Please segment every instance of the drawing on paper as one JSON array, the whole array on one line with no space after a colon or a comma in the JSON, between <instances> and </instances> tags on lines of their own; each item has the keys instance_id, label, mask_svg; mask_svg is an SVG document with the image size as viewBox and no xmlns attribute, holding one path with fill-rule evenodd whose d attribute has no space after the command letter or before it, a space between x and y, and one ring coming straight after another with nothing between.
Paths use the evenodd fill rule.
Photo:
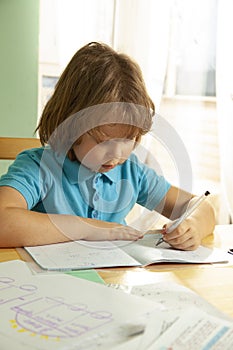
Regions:
<instances>
[{"instance_id":1,"label":"drawing on paper","mask_svg":"<svg viewBox=\"0 0 233 350\"><path fill-rule=\"evenodd\" d=\"M88 306L84 304L79 304L73 305L58 299L47 297L42 297L13 307L12 309L16 314L15 320L21 327L35 333L46 336L53 337L68 338L80 336L101 326L112 321L112 314L103 310L89 310Z\"/></svg>"},{"instance_id":2,"label":"drawing on paper","mask_svg":"<svg viewBox=\"0 0 233 350\"><path fill-rule=\"evenodd\" d=\"M7 303L11 303L10 309L14 312L15 316L9 320L11 327L16 329L19 332L30 332L31 337L32 336L38 335L45 339L52 337L58 340L62 338L70 338L84 335L91 331L96 330L104 325L113 321L113 317L111 312L104 310L93 310L89 308L87 304L81 303L77 304L73 304L60 297L50 297L38 296L36 295L37 287L32 284L27 284L17 285L14 279L6 277L0 277L0 289L1 295L0 302L0 306Z\"/></svg>"}]
</instances>

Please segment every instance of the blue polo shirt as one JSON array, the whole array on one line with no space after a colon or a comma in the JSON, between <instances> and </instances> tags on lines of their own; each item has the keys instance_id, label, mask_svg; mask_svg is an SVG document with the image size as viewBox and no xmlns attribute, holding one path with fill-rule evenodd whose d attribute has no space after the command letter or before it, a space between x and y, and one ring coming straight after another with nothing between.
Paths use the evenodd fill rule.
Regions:
<instances>
[{"instance_id":1,"label":"blue polo shirt","mask_svg":"<svg viewBox=\"0 0 233 350\"><path fill-rule=\"evenodd\" d=\"M136 155L132 153L127 161L106 173L95 173L83 166L77 161L72 161L67 157L57 154L50 148L44 148L43 147L25 151L19 154L15 161L9 168L7 173L0 178L0 186L9 186L19 191L24 197L27 203L29 210L40 212L55 214L67 214L125 224L125 218L136 203L140 204L150 210L153 210L160 202L166 194L170 186L163 176L159 176L155 171L139 161Z\"/></svg>"}]
</instances>

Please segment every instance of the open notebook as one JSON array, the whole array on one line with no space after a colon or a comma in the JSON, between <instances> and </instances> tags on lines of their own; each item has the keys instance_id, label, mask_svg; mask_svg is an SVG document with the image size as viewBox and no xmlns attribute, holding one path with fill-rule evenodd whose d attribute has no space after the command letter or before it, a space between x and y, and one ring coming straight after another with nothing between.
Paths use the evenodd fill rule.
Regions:
<instances>
[{"instance_id":1,"label":"open notebook","mask_svg":"<svg viewBox=\"0 0 233 350\"><path fill-rule=\"evenodd\" d=\"M75 241L71 242L31 247L25 247L25 249L42 269L51 270L72 270L96 268L128 266L146 266L151 264L167 262L182 263L211 263L228 262L228 254L218 249L211 249L201 246L196 251L183 251L172 249L167 243L163 243L158 247L154 247L158 239L158 235L154 234L146 234L143 238L135 242L129 241L102 241L98 242L84 241Z\"/></svg>"}]
</instances>

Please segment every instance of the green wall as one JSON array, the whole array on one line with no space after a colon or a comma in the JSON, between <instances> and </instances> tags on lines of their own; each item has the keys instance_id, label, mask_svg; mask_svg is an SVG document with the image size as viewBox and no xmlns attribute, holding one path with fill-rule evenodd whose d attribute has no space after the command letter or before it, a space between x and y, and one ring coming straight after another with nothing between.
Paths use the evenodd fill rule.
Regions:
<instances>
[{"instance_id":1,"label":"green wall","mask_svg":"<svg viewBox=\"0 0 233 350\"><path fill-rule=\"evenodd\" d=\"M36 126L37 116L38 94L38 57L39 35L39 0L1 0L0 3L0 94L0 136L21 136L32 137Z\"/></svg>"},{"instance_id":2,"label":"green wall","mask_svg":"<svg viewBox=\"0 0 233 350\"><path fill-rule=\"evenodd\" d=\"M34 131L36 127L37 119L38 93L38 63L39 41L39 0L0 0L0 136L8 136L33 137ZM9 164L7 161L0 161L0 174L5 172Z\"/></svg>"}]
</instances>

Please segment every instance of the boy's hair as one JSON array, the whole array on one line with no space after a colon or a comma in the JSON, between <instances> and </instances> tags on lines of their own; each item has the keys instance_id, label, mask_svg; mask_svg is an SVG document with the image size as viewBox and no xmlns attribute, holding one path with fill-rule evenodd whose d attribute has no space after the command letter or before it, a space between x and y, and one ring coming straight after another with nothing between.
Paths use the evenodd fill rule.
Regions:
<instances>
[{"instance_id":1,"label":"boy's hair","mask_svg":"<svg viewBox=\"0 0 233 350\"><path fill-rule=\"evenodd\" d=\"M37 128L42 145L48 142L50 137L59 125L63 123L70 116L88 107L115 102L124 102L145 107L148 112L150 121L146 129L138 128L140 136L149 131L152 123L152 116L154 113L154 104L147 92L140 68L136 62L134 62L128 55L118 53L106 44L94 42L91 42L77 51L65 69L57 83L53 94L44 109Z\"/></svg>"}]
</instances>

